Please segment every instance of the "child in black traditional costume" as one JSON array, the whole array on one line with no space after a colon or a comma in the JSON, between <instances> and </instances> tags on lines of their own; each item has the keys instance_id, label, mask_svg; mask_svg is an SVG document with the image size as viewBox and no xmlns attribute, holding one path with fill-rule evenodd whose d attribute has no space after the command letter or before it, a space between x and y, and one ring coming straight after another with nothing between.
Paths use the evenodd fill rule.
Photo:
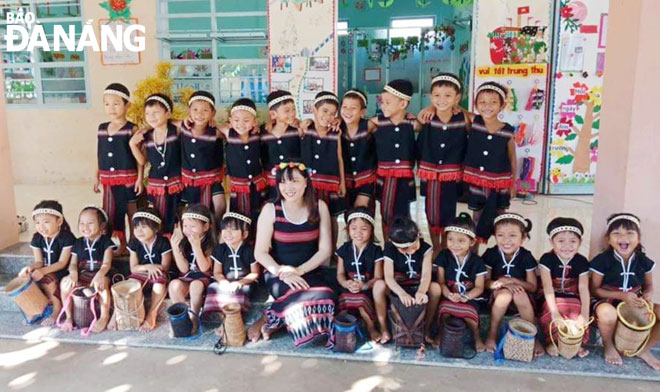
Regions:
<instances>
[{"instance_id":1,"label":"child in black traditional costume","mask_svg":"<svg viewBox=\"0 0 660 392\"><path fill-rule=\"evenodd\" d=\"M607 223L608 227L606 237L609 247L606 251L595 257L591 262L591 284L594 301L593 309L602 338L604 347L604 357L606 362L615 365L622 365L622 360L614 345L613 336L615 335L618 317L616 307L620 302L624 301L630 305L640 307L650 305L656 317L660 317L660 304L653 302L653 279L652 272L657 264L645 254L641 242L641 233L640 220L637 216L627 213L618 213L609 217ZM657 345L660 340L660 323L656 322L644 349L637 355L656 371L660 369L660 360L653 355L651 349Z\"/></svg>"},{"instance_id":2,"label":"child in black traditional costume","mask_svg":"<svg viewBox=\"0 0 660 392\"><path fill-rule=\"evenodd\" d=\"M379 342L381 336L374 325L377 318L373 301L372 288L376 282L383 279L383 262L382 249L374 242L375 238L374 231L375 221L366 207L359 207L349 212L346 221L349 240L335 252L337 257L337 280L342 289L339 295L338 312L354 312L359 314L364 321L372 341ZM384 319L387 315L382 315Z\"/></svg>"},{"instance_id":3,"label":"child in black traditional costume","mask_svg":"<svg viewBox=\"0 0 660 392\"><path fill-rule=\"evenodd\" d=\"M438 324L439 328L451 316L463 319L472 332L474 338L476 352L482 352L486 349L480 335L479 322L479 301L483 300L483 294L487 272L484 262L479 256L471 252L471 248L474 246L476 237L474 223L468 214L462 212L459 217L450 222L445 231L447 242L447 248L441 251L433 263L438 266L438 282L441 286L444 299L440 301L438 312Z\"/></svg>"},{"instance_id":4,"label":"child in black traditional costume","mask_svg":"<svg viewBox=\"0 0 660 392\"><path fill-rule=\"evenodd\" d=\"M221 235L223 243L217 245L210 258L214 261L213 274L215 282L210 284L207 291L203 309L204 313L209 312L223 312L223 306L230 304L240 304L245 313L250 309L250 297L260 273L260 267L254 258L254 249L246 243L249 233L249 229L252 222L250 218L234 212L227 212L220 223ZM217 329L216 334L220 335L221 330Z\"/></svg>"},{"instance_id":5,"label":"child in black traditional costume","mask_svg":"<svg viewBox=\"0 0 660 392\"><path fill-rule=\"evenodd\" d=\"M144 191L142 165L138 165L129 145L129 141L138 129L136 125L126 119L126 114L130 106L130 92L123 84L113 83L106 87L103 93L104 111L111 121L100 124L98 128L97 156L98 164L95 175L94 192L100 193L99 183L103 188L103 209L108 213L114 232L111 234L119 239L118 256L126 255L125 215L128 215L129 221L136 210L136 203L138 196Z\"/></svg>"},{"instance_id":6,"label":"child in black traditional costume","mask_svg":"<svg viewBox=\"0 0 660 392\"><path fill-rule=\"evenodd\" d=\"M196 91L188 101L189 111L189 117L192 121L190 128L185 121L181 123L181 134L182 164L181 171L184 188L181 201L185 204L202 204L213 211L216 220L220 220L226 209L226 203L223 185L224 172L223 163L224 157L222 136L216 127L210 125L215 115L215 99L211 93L204 91Z\"/></svg>"},{"instance_id":7,"label":"child in black traditional costume","mask_svg":"<svg viewBox=\"0 0 660 392\"><path fill-rule=\"evenodd\" d=\"M569 319L578 321L580 325L588 324L590 308L589 273L589 261L578 252L581 244L584 230L580 222L575 219L558 217L552 220L548 225L547 230L553 250L543 255L540 260L539 265L541 280L543 287L543 300L540 311L539 323L542 329L545 340L546 352L552 356L558 356L558 351L551 339L550 334L554 334L554 341L557 342L557 325L550 329L553 320ZM579 358L588 355L589 351L581 347L578 353ZM588 342L589 336L588 330L584 336L584 343Z\"/></svg>"},{"instance_id":8,"label":"child in black traditional costume","mask_svg":"<svg viewBox=\"0 0 660 392\"><path fill-rule=\"evenodd\" d=\"M402 304L407 307L414 305L426 305L426 313L425 340L429 343L434 342L429 333L441 295L441 286L436 282L432 282L432 247L421 238L418 227L410 218L397 217L392 224L389 233L389 240L386 244L383 252L384 262L384 281L377 281L374 286L374 296L382 335L379 342L386 343L390 338L385 317L387 304L387 296L391 291L398 296Z\"/></svg>"},{"instance_id":9,"label":"child in black traditional costume","mask_svg":"<svg viewBox=\"0 0 660 392\"><path fill-rule=\"evenodd\" d=\"M489 352L494 352L496 348L496 338L501 321L513 303L521 318L534 324L536 323L532 296L537 293L537 263L530 251L521 246L528 237L532 227L531 221L516 213L506 213L497 216L494 220L494 232L497 245L486 250L482 256L487 268L486 288L492 291L492 306L488 336L485 342L486 348ZM542 356L546 351L537 339L535 345L535 356Z\"/></svg>"},{"instance_id":10,"label":"child in black traditional costume","mask_svg":"<svg viewBox=\"0 0 660 392\"><path fill-rule=\"evenodd\" d=\"M34 262L20 271L18 275L31 278L47 296L52 305L52 313L42 321L40 325L47 326L53 325L62 307L58 289L60 280L66 273L75 240L75 236L71 232L69 225L64 218L61 204L53 200L45 200L36 205L32 213L36 231L30 243L34 258Z\"/></svg>"},{"instance_id":11,"label":"child in black traditional costume","mask_svg":"<svg viewBox=\"0 0 660 392\"><path fill-rule=\"evenodd\" d=\"M190 298L190 310L194 326L193 331L197 330L200 311L202 307L206 288L210 284L213 262L210 256L218 243L213 215L206 206L199 204L186 206L181 216L181 230L176 230L170 240L176 266L179 272L179 277L170 282L168 290L170 299L175 303L184 303L188 294Z\"/></svg>"},{"instance_id":12,"label":"child in black traditional costume","mask_svg":"<svg viewBox=\"0 0 660 392\"><path fill-rule=\"evenodd\" d=\"M170 98L162 94L153 94L146 99L145 106L145 115L147 123L152 129L138 131L130 140L131 151L139 164L144 165L148 162L150 165L147 192L150 206L157 209L163 221L162 231L167 237L172 234L177 218L177 210L184 187L181 176L181 168L182 156L178 126L170 120L173 108L173 104Z\"/></svg>"},{"instance_id":13,"label":"child in black traditional costume","mask_svg":"<svg viewBox=\"0 0 660 392\"><path fill-rule=\"evenodd\" d=\"M110 280L109 276L112 265L113 250L117 247L110 238L111 226L104 210L95 206L85 206L79 217L79 231L82 236L75 241L69 267L69 275L63 278L61 282L61 289L62 297L68 303L63 307L67 317L60 327L63 331L69 331L73 329L72 314L72 304L68 297L74 289L80 286L92 286L94 290L99 293L101 309L101 314L99 318L89 329L93 332L100 332L105 329L110 319L110 309L112 297L110 291Z\"/></svg>"}]
</instances>

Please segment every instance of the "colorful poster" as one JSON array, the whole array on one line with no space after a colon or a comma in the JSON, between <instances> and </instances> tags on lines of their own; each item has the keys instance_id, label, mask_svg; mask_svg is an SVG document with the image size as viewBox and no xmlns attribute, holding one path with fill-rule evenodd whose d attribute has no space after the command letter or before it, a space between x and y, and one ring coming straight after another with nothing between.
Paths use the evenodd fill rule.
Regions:
<instances>
[{"instance_id":1,"label":"colorful poster","mask_svg":"<svg viewBox=\"0 0 660 392\"><path fill-rule=\"evenodd\" d=\"M546 109L548 93L549 51L551 36L551 18L552 0L477 0L475 6L475 29L473 37L475 47L474 58L474 91L485 81L495 81L506 87L509 94L506 108L500 115L500 120L511 124L516 128L517 164L516 182L520 192L539 192L544 168L546 129Z\"/></svg>"},{"instance_id":2,"label":"colorful poster","mask_svg":"<svg viewBox=\"0 0 660 392\"><path fill-rule=\"evenodd\" d=\"M335 28L337 21L337 0L268 0L269 73L270 89L286 89L294 95L299 118L308 118L312 117L309 103L313 101L317 93L324 90L336 92L336 41Z\"/></svg>"},{"instance_id":3,"label":"colorful poster","mask_svg":"<svg viewBox=\"0 0 660 392\"><path fill-rule=\"evenodd\" d=\"M558 45L556 64L553 77L554 89L552 96L550 135L548 158L548 192L556 194L593 194L598 148L598 132L600 125L601 95L604 75L605 53L605 42L609 1L599 0L582 0L578 1L562 0L559 4L556 17L559 22L557 39Z\"/></svg>"}]
</instances>

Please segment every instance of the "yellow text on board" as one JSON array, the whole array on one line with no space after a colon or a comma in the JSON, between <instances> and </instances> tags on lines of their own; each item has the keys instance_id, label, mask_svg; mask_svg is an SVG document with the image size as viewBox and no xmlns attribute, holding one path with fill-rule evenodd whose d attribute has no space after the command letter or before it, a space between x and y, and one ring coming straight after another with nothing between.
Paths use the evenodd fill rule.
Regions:
<instances>
[{"instance_id":1,"label":"yellow text on board","mask_svg":"<svg viewBox=\"0 0 660 392\"><path fill-rule=\"evenodd\" d=\"M477 67L477 77L518 77L541 76L546 75L547 71L547 64L506 64L502 65L486 66Z\"/></svg>"}]
</instances>

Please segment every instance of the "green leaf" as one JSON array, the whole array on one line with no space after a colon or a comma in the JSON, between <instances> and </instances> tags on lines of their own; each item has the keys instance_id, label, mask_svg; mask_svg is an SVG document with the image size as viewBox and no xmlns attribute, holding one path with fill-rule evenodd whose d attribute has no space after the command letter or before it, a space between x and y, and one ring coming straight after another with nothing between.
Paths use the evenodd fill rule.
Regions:
<instances>
[{"instance_id":1,"label":"green leaf","mask_svg":"<svg viewBox=\"0 0 660 392\"><path fill-rule=\"evenodd\" d=\"M109 2L105 1L107 2L101 3L99 3L99 7L100 6L105 9L109 11L111 10L109 3Z\"/></svg>"},{"instance_id":2,"label":"green leaf","mask_svg":"<svg viewBox=\"0 0 660 392\"><path fill-rule=\"evenodd\" d=\"M583 124L584 122L584 120L582 116L578 115L575 116L575 121L579 124Z\"/></svg>"},{"instance_id":3,"label":"green leaf","mask_svg":"<svg viewBox=\"0 0 660 392\"><path fill-rule=\"evenodd\" d=\"M593 109L594 113L599 112L601 110L601 106L599 105L593 107L595 108Z\"/></svg>"},{"instance_id":4,"label":"green leaf","mask_svg":"<svg viewBox=\"0 0 660 392\"><path fill-rule=\"evenodd\" d=\"M590 149L594 149L594 148L598 147L598 139L594 140L590 145Z\"/></svg>"},{"instance_id":5,"label":"green leaf","mask_svg":"<svg viewBox=\"0 0 660 392\"><path fill-rule=\"evenodd\" d=\"M565 140L568 141L570 141L576 139L577 135L578 134L572 133L567 136L566 136Z\"/></svg>"},{"instance_id":6,"label":"green leaf","mask_svg":"<svg viewBox=\"0 0 660 392\"><path fill-rule=\"evenodd\" d=\"M599 129L600 125L600 119L599 119L595 121L594 120L592 127L595 129Z\"/></svg>"},{"instance_id":7,"label":"green leaf","mask_svg":"<svg viewBox=\"0 0 660 392\"><path fill-rule=\"evenodd\" d=\"M572 155L565 155L557 160L556 163L559 164L569 164L574 160L574 156Z\"/></svg>"}]
</instances>

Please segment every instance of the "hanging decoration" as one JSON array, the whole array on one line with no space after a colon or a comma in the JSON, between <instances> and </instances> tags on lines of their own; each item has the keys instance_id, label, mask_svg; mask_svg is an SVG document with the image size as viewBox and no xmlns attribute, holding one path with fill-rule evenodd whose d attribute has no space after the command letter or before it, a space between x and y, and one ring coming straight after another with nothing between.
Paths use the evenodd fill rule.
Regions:
<instances>
[{"instance_id":1,"label":"hanging decoration","mask_svg":"<svg viewBox=\"0 0 660 392\"><path fill-rule=\"evenodd\" d=\"M425 51L433 48L442 50L448 45L451 50L455 50L456 31L453 26L445 24L443 25L436 26L422 35L422 40L421 44Z\"/></svg>"},{"instance_id":2,"label":"hanging decoration","mask_svg":"<svg viewBox=\"0 0 660 392\"><path fill-rule=\"evenodd\" d=\"M110 22L119 20L128 23L130 22L131 15L130 8L130 4L132 0L108 0L102 3L99 3L99 7L100 6L108 11L109 19Z\"/></svg>"},{"instance_id":3,"label":"hanging decoration","mask_svg":"<svg viewBox=\"0 0 660 392\"><path fill-rule=\"evenodd\" d=\"M432 4L431 0L416 0L416 4L418 8L425 8L430 5Z\"/></svg>"},{"instance_id":4,"label":"hanging decoration","mask_svg":"<svg viewBox=\"0 0 660 392\"><path fill-rule=\"evenodd\" d=\"M453 6L458 7L462 7L469 6L473 5L474 1L475 0L442 0L444 4Z\"/></svg>"}]
</instances>

